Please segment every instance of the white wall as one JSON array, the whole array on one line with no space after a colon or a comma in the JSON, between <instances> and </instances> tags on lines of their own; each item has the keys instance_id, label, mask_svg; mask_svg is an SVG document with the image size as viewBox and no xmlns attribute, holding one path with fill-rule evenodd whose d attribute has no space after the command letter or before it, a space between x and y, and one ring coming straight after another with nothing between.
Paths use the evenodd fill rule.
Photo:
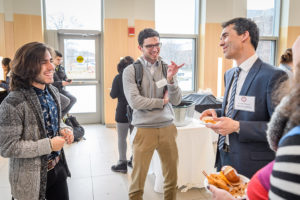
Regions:
<instances>
[{"instance_id":1,"label":"white wall","mask_svg":"<svg viewBox=\"0 0 300 200\"><path fill-rule=\"evenodd\" d=\"M134 0L135 4L135 12L134 14L136 19L147 20L155 21L155 0Z\"/></svg>"},{"instance_id":2,"label":"white wall","mask_svg":"<svg viewBox=\"0 0 300 200\"><path fill-rule=\"evenodd\" d=\"M8 21L13 21L13 15L14 13L19 14L23 14L36 15L41 16L42 10L41 4L41 0L0 0L0 12L4 13L5 15L5 20Z\"/></svg>"},{"instance_id":3,"label":"white wall","mask_svg":"<svg viewBox=\"0 0 300 200\"><path fill-rule=\"evenodd\" d=\"M300 1L298 0L288 0L290 1L289 18L289 26L300 26Z\"/></svg>"},{"instance_id":4,"label":"white wall","mask_svg":"<svg viewBox=\"0 0 300 200\"><path fill-rule=\"evenodd\" d=\"M0 13L4 13L4 0L0 0Z\"/></svg>"},{"instance_id":5,"label":"white wall","mask_svg":"<svg viewBox=\"0 0 300 200\"><path fill-rule=\"evenodd\" d=\"M12 1L13 3L14 13L20 14L37 15L41 16L42 10L41 4L41 0L4 0L7 1ZM71 1L70 3L72 3Z\"/></svg>"},{"instance_id":6,"label":"white wall","mask_svg":"<svg viewBox=\"0 0 300 200\"><path fill-rule=\"evenodd\" d=\"M247 15L247 0L205 0L206 2L202 5L206 5L206 10L204 7L205 13L206 23L221 23L236 17L246 17Z\"/></svg>"},{"instance_id":7,"label":"white wall","mask_svg":"<svg viewBox=\"0 0 300 200\"><path fill-rule=\"evenodd\" d=\"M13 21L13 12L14 14L13 7L13 1L5 0L3 0L4 9L5 19L7 21Z\"/></svg>"},{"instance_id":8,"label":"white wall","mask_svg":"<svg viewBox=\"0 0 300 200\"><path fill-rule=\"evenodd\" d=\"M104 18L115 19L122 19L127 18L128 20L129 26L134 26L134 21L135 19L144 20L150 20L154 21L155 20L154 11L154 6L155 0L104 0Z\"/></svg>"}]
</instances>

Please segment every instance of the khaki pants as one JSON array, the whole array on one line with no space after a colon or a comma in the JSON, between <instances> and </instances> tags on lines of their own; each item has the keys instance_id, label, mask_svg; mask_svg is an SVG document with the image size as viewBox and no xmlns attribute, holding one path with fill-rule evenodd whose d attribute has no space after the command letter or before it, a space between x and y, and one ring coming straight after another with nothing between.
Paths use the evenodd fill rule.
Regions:
<instances>
[{"instance_id":1,"label":"khaki pants","mask_svg":"<svg viewBox=\"0 0 300 200\"><path fill-rule=\"evenodd\" d=\"M133 142L133 170L131 175L132 181L130 186L129 193L130 200L142 200L143 198L145 180L147 175L151 159L155 149L157 150L160 157L164 179L164 200L176 200L177 173L178 159L178 151L176 142L177 132L176 128L173 124L166 127L160 128L138 128L135 138Z\"/></svg>"}]
</instances>

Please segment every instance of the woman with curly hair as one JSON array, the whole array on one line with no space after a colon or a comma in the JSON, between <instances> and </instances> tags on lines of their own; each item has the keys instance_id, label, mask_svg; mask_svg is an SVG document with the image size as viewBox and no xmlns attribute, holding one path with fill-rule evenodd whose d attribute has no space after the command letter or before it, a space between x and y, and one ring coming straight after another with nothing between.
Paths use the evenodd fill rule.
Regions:
<instances>
[{"instance_id":1,"label":"woman with curly hair","mask_svg":"<svg viewBox=\"0 0 300 200\"><path fill-rule=\"evenodd\" d=\"M287 76L292 76L293 74L292 70L293 66L293 55L292 50L293 49L289 48L284 52L285 53L281 55L280 60L280 66L279 64L278 68L284 71L289 75Z\"/></svg>"}]
</instances>

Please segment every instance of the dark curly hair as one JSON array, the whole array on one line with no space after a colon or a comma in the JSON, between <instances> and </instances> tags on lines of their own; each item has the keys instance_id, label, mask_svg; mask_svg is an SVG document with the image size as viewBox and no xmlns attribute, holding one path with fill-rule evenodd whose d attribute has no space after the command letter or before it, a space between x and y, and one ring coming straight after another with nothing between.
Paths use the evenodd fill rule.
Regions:
<instances>
[{"instance_id":1,"label":"dark curly hair","mask_svg":"<svg viewBox=\"0 0 300 200\"><path fill-rule=\"evenodd\" d=\"M10 65L11 59L6 57L2 59L2 65L6 66L7 68L8 66L8 73L11 69Z\"/></svg>"},{"instance_id":2,"label":"dark curly hair","mask_svg":"<svg viewBox=\"0 0 300 200\"><path fill-rule=\"evenodd\" d=\"M299 125L300 123L300 83L300 63L299 63L295 65L294 66L294 73L293 78L287 80L280 85L277 90L276 90L274 99L278 102L280 102L280 101L283 97L288 96L288 101L282 109L280 110L284 117L286 117L289 121L289 122L288 126L291 128Z\"/></svg>"},{"instance_id":3,"label":"dark curly hair","mask_svg":"<svg viewBox=\"0 0 300 200\"><path fill-rule=\"evenodd\" d=\"M51 55L55 55L53 49L42 43L36 42L32 42L24 45L18 49L12 62L12 71L11 76L10 87L11 91L16 90L25 89L29 89L35 79L39 74L41 70L41 62L44 58L47 50Z\"/></svg>"},{"instance_id":4,"label":"dark curly hair","mask_svg":"<svg viewBox=\"0 0 300 200\"><path fill-rule=\"evenodd\" d=\"M244 18L234 18L222 24L222 28L224 28L232 24L234 25L233 29L237 31L238 35L240 35L248 31L251 39L251 43L255 50L256 50L258 45L259 39L259 29L256 24L255 22L250 19Z\"/></svg>"},{"instance_id":5,"label":"dark curly hair","mask_svg":"<svg viewBox=\"0 0 300 200\"><path fill-rule=\"evenodd\" d=\"M141 31L140 32L138 36L138 40L139 46L143 46L144 40L151 37L156 37L160 38L160 36L158 32L151 28L147 28Z\"/></svg>"},{"instance_id":6,"label":"dark curly hair","mask_svg":"<svg viewBox=\"0 0 300 200\"><path fill-rule=\"evenodd\" d=\"M123 58L122 58L118 64L117 67L119 73L121 74L126 67L134 62L134 60L131 56L127 56Z\"/></svg>"},{"instance_id":7,"label":"dark curly hair","mask_svg":"<svg viewBox=\"0 0 300 200\"><path fill-rule=\"evenodd\" d=\"M293 49L290 48L286 49L284 53L281 55L280 59L280 63L285 64L289 63L293 61L293 57L292 50Z\"/></svg>"}]
</instances>

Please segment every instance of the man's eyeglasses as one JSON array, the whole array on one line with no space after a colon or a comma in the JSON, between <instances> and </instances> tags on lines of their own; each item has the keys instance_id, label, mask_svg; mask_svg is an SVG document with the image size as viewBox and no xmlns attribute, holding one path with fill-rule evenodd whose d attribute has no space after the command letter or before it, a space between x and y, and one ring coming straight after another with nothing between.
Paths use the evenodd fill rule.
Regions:
<instances>
[{"instance_id":1,"label":"man's eyeglasses","mask_svg":"<svg viewBox=\"0 0 300 200\"><path fill-rule=\"evenodd\" d=\"M156 48L160 48L162 45L162 43L156 43L158 44L154 44L144 45L145 48L149 49L153 49L155 47Z\"/></svg>"}]
</instances>

